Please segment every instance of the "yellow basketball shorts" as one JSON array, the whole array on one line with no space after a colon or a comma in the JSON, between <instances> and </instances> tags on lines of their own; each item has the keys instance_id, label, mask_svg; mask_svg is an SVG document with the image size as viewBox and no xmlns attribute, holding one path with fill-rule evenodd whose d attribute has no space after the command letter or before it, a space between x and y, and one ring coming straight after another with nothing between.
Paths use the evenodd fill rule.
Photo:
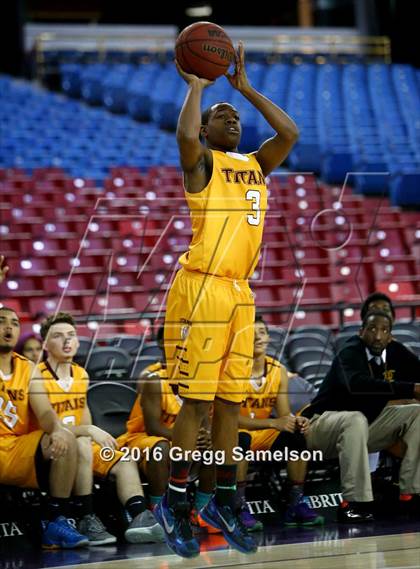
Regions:
<instances>
[{"instance_id":1,"label":"yellow basketball shorts","mask_svg":"<svg viewBox=\"0 0 420 569\"><path fill-rule=\"evenodd\" d=\"M146 449L151 449L158 443L162 441L168 441L165 437L149 435L145 432L133 433L129 433L127 432L120 436L117 440L120 448L124 447L137 448L141 451L143 451Z\"/></svg>"},{"instance_id":2,"label":"yellow basketball shorts","mask_svg":"<svg viewBox=\"0 0 420 569\"><path fill-rule=\"evenodd\" d=\"M35 461L35 457L39 444L44 432L40 430L36 430L24 435L16 436L5 436L0 438L0 484L18 486L18 487L35 488L39 488L37 477Z\"/></svg>"},{"instance_id":3,"label":"yellow basketball shorts","mask_svg":"<svg viewBox=\"0 0 420 569\"><path fill-rule=\"evenodd\" d=\"M253 352L255 308L253 295L246 280L239 281L188 271L183 268L177 274L168 295L164 339L168 376L171 383L177 385L179 396L198 400L211 401L216 397L239 404L243 399L246 383L251 375Z\"/></svg>"},{"instance_id":4,"label":"yellow basketball shorts","mask_svg":"<svg viewBox=\"0 0 420 569\"><path fill-rule=\"evenodd\" d=\"M112 458L105 460L101 452L102 448L98 443L92 443L93 463L93 472L94 476L101 478L107 478L112 468L116 464L122 459L124 455L121 451L117 450L114 451Z\"/></svg>"},{"instance_id":5,"label":"yellow basketball shorts","mask_svg":"<svg viewBox=\"0 0 420 569\"><path fill-rule=\"evenodd\" d=\"M261 429L263 430L248 431L251 436L251 443L250 448L252 451L261 450L269 450L273 444L280 434L280 432L276 429Z\"/></svg>"},{"instance_id":6,"label":"yellow basketball shorts","mask_svg":"<svg viewBox=\"0 0 420 569\"><path fill-rule=\"evenodd\" d=\"M146 453L147 450L151 451L159 442L167 442L171 444L165 437L149 435L145 432L137 433L130 433L126 432L117 439L120 448L128 447L131 448L138 448L140 452L140 460L139 464L143 472L147 474L147 466L151 458L154 459L153 452ZM155 456L159 463L159 453Z\"/></svg>"}]
</instances>

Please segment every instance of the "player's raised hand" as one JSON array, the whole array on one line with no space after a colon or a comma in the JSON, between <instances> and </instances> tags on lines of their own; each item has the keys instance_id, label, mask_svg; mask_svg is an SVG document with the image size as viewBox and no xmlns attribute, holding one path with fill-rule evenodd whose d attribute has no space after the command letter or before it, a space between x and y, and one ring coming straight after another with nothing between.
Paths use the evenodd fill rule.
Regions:
<instances>
[{"instance_id":1,"label":"player's raised hand","mask_svg":"<svg viewBox=\"0 0 420 569\"><path fill-rule=\"evenodd\" d=\"M0 255L0 284L5 280L7 272L8 272L9 268L7 265L4 265L3 267L4 260L4 256L2 255Z\"/></svg>"},{"instance_id":2,"label":"player's raised hand","mask_svg":"<svg viewBox=\"0 0 420 569\"><path fill-rule=\"evenodd\" d=\"M245 64L245 55L243 43L239 42L237 51L235 53L235 69L233 75L227 72L226 76L231 85L236 89L241 92L245 91L245 90L250 88L250 84L246 73Z\"/></svg>"},{"instance_id":3,"label":"player's raised hand","mask_svg":"<svg viewBox=\"0 0 420 569\"><path fill-rule=\"evenodd\" d=\"M188 73L183 70L177 60L175 58L175 64L178 72L188 85L189 84L196 82L202 86L204 88L209 86L213 84L215 82L204 78L200 78L197 76L193 74Z\"/></svg>"}]
</instances>

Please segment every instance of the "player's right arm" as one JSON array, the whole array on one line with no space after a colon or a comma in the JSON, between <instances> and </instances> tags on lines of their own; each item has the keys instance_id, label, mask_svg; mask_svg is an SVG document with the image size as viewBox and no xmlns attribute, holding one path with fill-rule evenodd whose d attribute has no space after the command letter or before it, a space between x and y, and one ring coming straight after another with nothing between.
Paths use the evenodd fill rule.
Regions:
<instances>
[{"instance_id":1,"label":"player's right arm","mask_svg":"<svg viewBox=\"0 0 420 569\"><path fill-rule=\"evenodd\" d=\"M184 182L186 190L191 193L198 193L206 186L210 178L212 170L212 155L209 149L200 142L201 122L201 106L202 92L205 87L212 84L214 82L184 72L177 62L175 62L178 72L188 85L188 91L178 119L176 134L180 155L181 164L184 174Z\"/></svg>"},{"instance_id":2,"label":"player's right arm","mask_svg":"<svg viewBox=\"0 0 420 569\"><path fill-rule=\"evenodd\" d=\"M161 421L161 414L162 410L161 399L161 384L160 377L155 374L151 374L144 386L141 401L146 431L150 436L161 436L167 438L168 440L172 440L172 431L165 426Z\"/></svg>"},{"instance_id":3,"label":"player's right arm","mask_svg":"<svg viewBox=\"0 0 420 569\"><path fill-rule=\"evenodd\" d=\"M36 372L33 371L34 376L29 385L29 403L41 429L50 436L51 442L50 450L51 454L54 458L58 458L66 454L68 446L67 439L63 436L64 428L58 417L52 407L45 389L43 378L37 376Z\"/></svg>"}]
</instances>

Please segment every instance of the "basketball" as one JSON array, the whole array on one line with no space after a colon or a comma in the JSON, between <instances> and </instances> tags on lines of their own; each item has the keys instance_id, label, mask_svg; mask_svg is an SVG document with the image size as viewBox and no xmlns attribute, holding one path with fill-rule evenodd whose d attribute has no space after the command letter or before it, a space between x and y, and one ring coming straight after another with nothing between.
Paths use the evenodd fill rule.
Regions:
<instances>
[{"instance_id":1,"label":"basketball","mask_svg":"<svg viewBox=\"0 0 420 569\"><path fill-rule=\"evenodd\" d=\"M209 80L213 80L226 73L230 65L234 61L235 53L234 48L231 40L221 26L208 22L197 22L184 29L178 36L175 46L176 59L184 71Z\"/></svg>"}]
</instances>

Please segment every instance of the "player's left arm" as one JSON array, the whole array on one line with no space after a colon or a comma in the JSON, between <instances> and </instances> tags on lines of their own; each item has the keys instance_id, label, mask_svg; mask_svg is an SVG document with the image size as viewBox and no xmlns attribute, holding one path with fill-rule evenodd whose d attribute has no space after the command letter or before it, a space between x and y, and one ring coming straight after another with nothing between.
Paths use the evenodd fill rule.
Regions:
<instances>
[{"instance_id":1,"label":"player's left arm","mask_svg":"<svg viewBox=\"0 0 420 569\"><path fill-rule=\"evenodd\" d=\"M292 414L290 407L288 393L288 377L286 369L282 365L279 370L279 372L281 375L280 387L277 395L276 402L276 412L278 417L286 416Z\"/></svg>"},{"instance_id":2,"label":"player's left arm","mask_svg":"<svg viewBox=\"0 0 420 569\"><path fill-rule=\"evenodd\" d=\"M280 389L279 390L276 401L276 411L279 417L285 416L287 415L292 416L289 400L289 380L288 373L285 367L282 365L280 369L281 377ZM305 434L309 429L309 421L306 417L298 416L295 420L295 429L299 432Z\"/></svg>"},{"instance_id":3,"label":"player's left arm","mask_svg":"<svg viewBox=\"0 0 420 569\"><path fill-rule=\"evenodd\" d=\"M235 59L235 70L234 74L225 74L232 86L240 92L264 117L277 134L264 142L258 150L256 154L256 158L262 169L263 174L267 175L282 163L289 153L299 136L298 128L294 121L281 109L269 99L254 89L250 84L246 74L245 65L244 48L242 42L240 42Z\"/></svg>"},{"instance_id":4,"label":"player's left arm","mask_svg":"<svg viewBox=\"0 0 420 569\"><path fill-rule=\"evenodd\" d=\"M102 447L117 449L118 444L114 437L104 430L94 425L93 425L90 411L87 405L85 406L82 413L81 423L75 426L71 425L67 426L76 437L86 436L91 438L91 439Z\"/></svg>"}]
</instances>

